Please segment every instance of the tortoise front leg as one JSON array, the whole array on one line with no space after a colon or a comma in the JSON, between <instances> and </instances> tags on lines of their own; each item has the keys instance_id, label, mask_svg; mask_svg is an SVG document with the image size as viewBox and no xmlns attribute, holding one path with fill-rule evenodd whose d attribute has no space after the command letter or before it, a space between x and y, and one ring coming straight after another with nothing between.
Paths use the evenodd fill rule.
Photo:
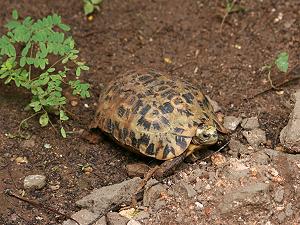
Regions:
<instances>
[{"instance_id":1,"label":"tortoise front leg","mask_svg":"<svg viewBox=\"0 0 300 225\"><path fill-rule=\"evenodd\" d=\"M171 160L168 160L164 162L158 167L154 173L154 177L158 179L168 176L173 172L175 171L176 167L182 163L186 157L192 154L195 150L199 148L199 145L190 144L188 148L184 153L177 157Z\"/></svg>"}]
</instances>

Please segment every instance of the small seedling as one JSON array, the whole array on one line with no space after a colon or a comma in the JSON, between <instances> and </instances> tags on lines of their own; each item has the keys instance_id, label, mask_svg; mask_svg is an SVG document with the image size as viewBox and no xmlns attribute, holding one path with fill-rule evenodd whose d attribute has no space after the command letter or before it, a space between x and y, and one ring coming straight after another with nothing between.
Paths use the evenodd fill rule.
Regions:
<instances>
[{"instance_id":1,"label":"small seedling","mask_svg":"<svg viewBox=\"0 0 300 225\"><path fill-rule=\"evenodd\" d=\"M75 48L75 42L71 36L67 36L66 32L70 30L69 26L61 22L61 17L56 14L50 15L44 18L35 21L30 17L26 17L22 22L18 18L18 14L15 9L12 14L12 18L5 26L9 31L0 38L0 79L5 79L4 83L9 84L12 80L17 87L28 89L32 94L32 98L27 108L33 109L35 113L21 122L19 130L24 126L27 120L39 114L39 122L42 127L47 126L51 122L49 118L49 112L53 113L59 117L60 125L60 132L63 137L66 137L66 132L62 125L63 122L69 119L67 115L64 107L66 100L61 91L68 85L73 89L73 95L79 95L84 98L89 97L89 85L78 81L82 71L90 69L84 63L78 60L79 51ZM75 74L75 80L66 79L71 74ZM73 64L72 69L69 68L70 64Z\"/></svg>"},{"instance_id":2,"label":"small seedling","mask_svg":"<svg viewBox=\"0 0 300 225\"><path fill-rule=\"evenodd\" d=\"M278 54L275 61L273 63L266 65L262 67L262 71L267 71L268 73L268 79L273 89L277 89L273 84L271 77L271 70L276 64L277 69L282 72L287 73L289 64L289 56L287 52L282 52Z\"/></svg>"},{"instance_id":3,"label":"small seedling","mask_svg":"<svg viewBox=\"0 0 300 225\"><path fill-rule=\"evenodd\" d=\"M83 0L84 4L84 11L85 15L89 15L93 13L95 9L98 10L100 9L99 6L101 4L102 0Z\"/></svg>"},{"instance_id":4,"label":"small seedling","mask_svg":"<svg viewBox=\"0 0 300 225\"><path fill-rule=\"evenodd\" d=\"M222 31L223 25L225 21L229 14L236 12L242 12L246 11L245 8L241 7L238 3L237 5L237 0L226 0L225 13L225 15L223 17L220 28L220 32Z\"/></svg>"}]
</instances>

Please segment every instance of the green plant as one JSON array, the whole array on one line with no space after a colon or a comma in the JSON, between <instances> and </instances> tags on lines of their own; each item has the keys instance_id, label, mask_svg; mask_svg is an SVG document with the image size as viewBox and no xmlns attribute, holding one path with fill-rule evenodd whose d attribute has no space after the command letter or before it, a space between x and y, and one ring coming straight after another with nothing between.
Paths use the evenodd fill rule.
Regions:
<instances>
[{"instance_id":1,"label":"green plant","mask_svg":"<svg viewBox=\"0 0 300 225\"><path fill-rule=\"evenodd\" d=\"M268 64L262 67L262 71L267 71L268 79L273 89L277 89L273 84L271 77L271 70L275 64L278 70L282 72L287 73L289 64L289 56L287 52L280 52L277 56L275 60L275 61L270 64Z\"/></svg>"},{"instance_id":2,"label":"green plant","mask_svg":"<svg viewBox=\"0 0 300 225\"><path fill-rule=\"evenodd\" d=\"M75 49L75 43L72 37L65 34L70 30L69 26L61 22L61 17L55 14L46 17L35 21L30 17L26 17L23 21L18 21L18 14L15 9L12 14L12 18L5 26L9 31L0 38L0 79L5 79L4 83L7 84L13 81L17 87L21 87L31 91L32 97L29 107L33 109L35 113L21 122L20 127L30 118L39 114L39 124L43 127L51 123L49 116L49 112L53 112L59 117L60 125L60 132L63 137L66 137L66 132L62 125L64 121L68 120L64 106L66 103L66 99L61 92L68 84L72 89L74 95L79 95L84 98L89 97L89 85L85 83L80 82L79 78L82 70L88 70L89 68L84 62L78 61L78 55L79 51ZM75 79L67 81L67 75L75 74ZM70 65L74 65L71 70Z\"/></svg>"},{"instance_id":3,"label":"green plant","mask_svg":"<svg viewBox=\"0 0 300 225\"><path fill-rule=\"evenodd\" d=\"M84 11L85 15L88 15L94 12L95 9L99 10L99 4L103 1L101 0L83 0L84 4Z\"/></svg>"}]
</instances>

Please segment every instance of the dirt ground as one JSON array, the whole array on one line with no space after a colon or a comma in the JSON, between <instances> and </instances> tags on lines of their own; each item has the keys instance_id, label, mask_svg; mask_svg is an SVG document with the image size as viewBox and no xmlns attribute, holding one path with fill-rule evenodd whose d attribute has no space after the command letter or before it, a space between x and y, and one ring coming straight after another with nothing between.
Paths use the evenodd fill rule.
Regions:
<instances>
[{"instance_id":1,"label":"dirt ground","mask_svg":"<svg viewBox=\"0 0 300 225\"><path fill-rule=\"evenodd\" d=\"M174 79L184 79L200 85L204 93L219 103L225 115L244 116L258 116L261 126L265 130L273 148L279 144L279 132L286 125L291 108L289 95L300 86L299 81L295 80L281 87L284 92L279 93L273 90L252 98L256 94L270 87L266 74L260 70L265 65L271 63L279 52L288 51L290 60L289 73L285 75L274 69L270 73L275 85L300 73L298 66L300 55L300 2L296 0L278 0L236 1L241 10L228 15L221 27L222 21L225 14L226 1L194 0L129 0L125 1L113 0L103 0L100 12L95 12L93 21L88 21L84 15L82 1L74 0L39 1L35 0L1 0L0 5L0 31L2 35L5 31L3 26L9 19L13 9L17 9L21 18L30 16L37 19L52 13L57 13L62 16L64 22L72 27L71 32L80 51L80 57L92 68L81 78L91 84L92 97L86 100L80 100L77 106L68 105L68 109L77 117L67 122L66 129L74 132L65 139L61 138L52 127L41 128L36 118L30 119L27 131L31 136L29 140L18 138L9 138L9 134L16 133L21 120L32 115L24 109L31 96L22 90L18 90L12 85L5 85L0 81L0 107L0 224L57 224L63 221L65 217L36 208L5 195L3 191L9 188L18 193L22 193L24 177L31 174L46 174L48 183L43 190L26 192L24 196L55 208L68 215L76 210L75 201L89 193L92 189L120 182L128 178L125 167L128 163L137 162L149 163L149 159L137 156L118 146L110 140L102 136L99 145L90 144L79 136L81 129L86 129L93 117L97 99L103 87L118 74L133 68L148 67L171 73ZM80 165L92 164L93 170L91 174L83 173ZM16 157L26 157L29 161L20 165L15 162ZM45 148L45 144L50 144L52 148Z\"/></svg>"}]
</instances>

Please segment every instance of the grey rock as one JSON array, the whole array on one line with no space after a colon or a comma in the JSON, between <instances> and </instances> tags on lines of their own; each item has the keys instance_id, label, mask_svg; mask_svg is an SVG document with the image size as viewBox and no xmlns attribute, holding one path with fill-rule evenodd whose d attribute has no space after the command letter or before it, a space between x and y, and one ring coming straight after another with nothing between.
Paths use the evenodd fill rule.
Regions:
<instances>
[{"instance_id":1,"label":"grey rock","mask_svg":"<svg viewBox=\"0 0 300 225\"><path fill-rule=\"evenodd\" d=\"M249 151L246 145L242 144L239 140L232 138L229 143L229 147L230 149L228 153L233 157L236 158L238 158L239 154L245 154L249 152Z\"/></svg>"},{"instance_id":2,"label":"grey rock","mask_svg":"<svg viewBox=\"0 0 300 225\"><path fill-rule=\"evenodd\" d=\"M274 200L279 203L283 201L284 195L284 191L283 186L282 188L281 186L277 188L274 195Z\"/></svg>"},{"instance_id":3,"label":"grey rock","mask_svg":"<svg viewBox=\"0 0 300 225\"><path fill-rule=\"evenodd\" d=\"M24 188L27 189L42 189L46 184L46 177L43 175L29 175L24 178Z\"/></svg>"},{"instance_id":4,"label":"grey rock","mask_svg":"<svg viewBox=\"0 0 300 225\"><path fill-rule=\"evenodd\" d=\"M107 220L107 224L110 225L126 225L129 221L129 219L123 216L116 212L108 212L106 216Z\"/></svg>"},{"instance_id":5,"label":"grey rock","mask_svg":"<svg viewBox=\"0 0 300 225\"><path fill-rule=\"evenodd\" d=\"M288 203L285 210L285 214L288 218L289 217L293 215L293 210L292 203Z\"/></svg>"},{"instance_id":6,"label":"grey rock","mask_svg":"<svg viewBox=\"0 0 300 225\"><path fill-rule=\"evenodd\" d=\"M232 179L239 179L239 178L248 176L249 172L249 167L246 166L242 161L235 158L231 158L229 161L229 166L226 166L224 170L224 171L227 176L228 177Z\"/></svg>"},{"instance_id":7,"label":"grey rock","mask_svg":"<svg viewBox=\"0 0 300 225\"><path fill-rule=\"evenodd\" d=\"M257 147L261 144L266 142L266 135L265 131L257 128L252 130L242 132L243 136L247 139L248 143L253 147Z\"/></svg>"},{"instance_id":8,"label":"grey rock","mask_svg":"<svg viewBox=\"0 0 300 225\"><path fill-rule=\"evenodd\" d=\"M177 184L175 185L178 186L174 188L176 189L180 189L179 191L185 195L190 198L194 197L197 193L194 189L192 185L182 180Z\"/></svg>"},{"instance_id":9,"label":"grey rock","mask_svg":"<svg viewBox=\"0 0 300 225\"><path fill-rule=\"evenodd\" d=\"M105 213L105 211L109 209L114 205L118 205L124 203L130 203L132 194L136 191L141 182L141 178L137 177L136 176L135 178L116 184L108 186L93 190L91 193L75 203L81 207L90 209L91 211L96 212L100 214Z\"/></svg>"},{"instance_id":10,"label":"grey rock","mask_svg":"<svg viewBox=\"0 0 300 225\"><path fill-rule=\"evenodd\" d=\"M244 128L246 130L250 130L254 129L259 128L259 122L257 117L249 117L251 118L246 118L242 120L241 124L242 128Z\"/></svg>"},{"instance_id":11,"label":"grey rock","mask_svg":"<svg viewBox=\"0 0 300 225\"><path fill-rule=\"evenodd\" d=\"M234 131L241 122L242 120L243 119L239 117L229 116L225 116L223 124L225 128L229 130Z\"/></svg>"},{"instance_id":12,"label":"grey rock","mask_svg":"<svg viewBox=\"0 0 300 225\"><path fill-rule=\"evenodd\" d=\"M214 110L214 112L218 112L221 111L221 108L217 102L213 100L208 96L206 94L206 96L208 100L212 106Z\"/></svg>"},{"instance_id":13,"label":"grey rock","mask_svg":"<svg viewBox=\"0 0 300 225\"><path fill-rule=\"evenodd\" d=\"M283 212L281 212L277 214L277 218L279 222L279 223L283 223L286 217L285 213Z\"/></svg>"},{"instance_id":14,"label":"grey rock","mask_svg":"<svg viewBox=\"0 0 300 225\"><path fill-rule=\"evenodd\" d=\"M87 225L94 221L98 216L98 214L92 212L86 209L83 209L70 216L75 220L81 225ZM68 219L61 224L63 225L78 225L75 221Z\"/></svg>"},{"instance_id":15,"label":"grey rock","mask_svg":"<svg viewBox=\"0 0 300 225\"><path fill-rule=\"evenodd\" d=\"M270 163L271 160L269 155L268 154L267 155L265 151L261 150L261 151L254 152L251 156L253 161L257 163L258 164L262 165L266 165Z\"/></svg>"},{"instance_id":16,"label":"grey rock","mask_svg":"<svg viewBox=\"0 0 300 225\"><path fill-rule=\"evenodd\" d=\"M106 219L105 216L102 216L101 218L94 223L92 224L95 225L107 225Z\"/></svg>"},{"instance_id":17,"label":"grey rock","mask_svg":"<svg viewBox=\"0 0 300 225\"><path fill-rule=\"evenodd\" d=\"M288 149L287 151L291 153L300 153L300 90L298 90L294 95L295 101L295 105L293 110L290 116L290 119L288 123L282 130L280 134L280 142Z\"/></svg>"},{"instance_id":18,"label":"grey rock","mask_svg":"<svg viewBox=\"0 0 300 225\"><path fill-rule=\"evenodd\" d=\"M166 201L162 199L157 199L159 200L156 200L153 207L153 211L156 212L167 205L167 202Z\"/></svg>"},{"instance_id":19,"label":"grey rock","mask_svg":"<svg viewBox=\"0 0 300 225\"><path fill-rule=\"evenodd\" d=\"M266 193L269 189L270 184L268 184L259 182L257 183L251 184L247 186L236 189L224 195L223 199L219 205L218 204L218 209L219 209L221 213L226 213L230 212L234 210L238 207L241 208L244 203L246 205L250 203L253 205L258 204L262 204L263 198L255 198L255 196L260 194L262 193ZM239 200L240 202L241 203L237 204L236 204Z\"/></svg>"},{"instance_id":20,"label":"grey rock","mask_svg":"<svg viewBox=\"0 0 300 225\"><path fill-rule=\"evenodd\" d=\"M157 184L153 186L151 185L157 182L158 181L154 179L150 179L147 183L146 187L145 188L143 199L143 205L145 206L149 206L155 203L155 201L159 198L160 198L162 193L167 193L167 191L164 185L160 184Z\"/></svg>"}]
</instances>

